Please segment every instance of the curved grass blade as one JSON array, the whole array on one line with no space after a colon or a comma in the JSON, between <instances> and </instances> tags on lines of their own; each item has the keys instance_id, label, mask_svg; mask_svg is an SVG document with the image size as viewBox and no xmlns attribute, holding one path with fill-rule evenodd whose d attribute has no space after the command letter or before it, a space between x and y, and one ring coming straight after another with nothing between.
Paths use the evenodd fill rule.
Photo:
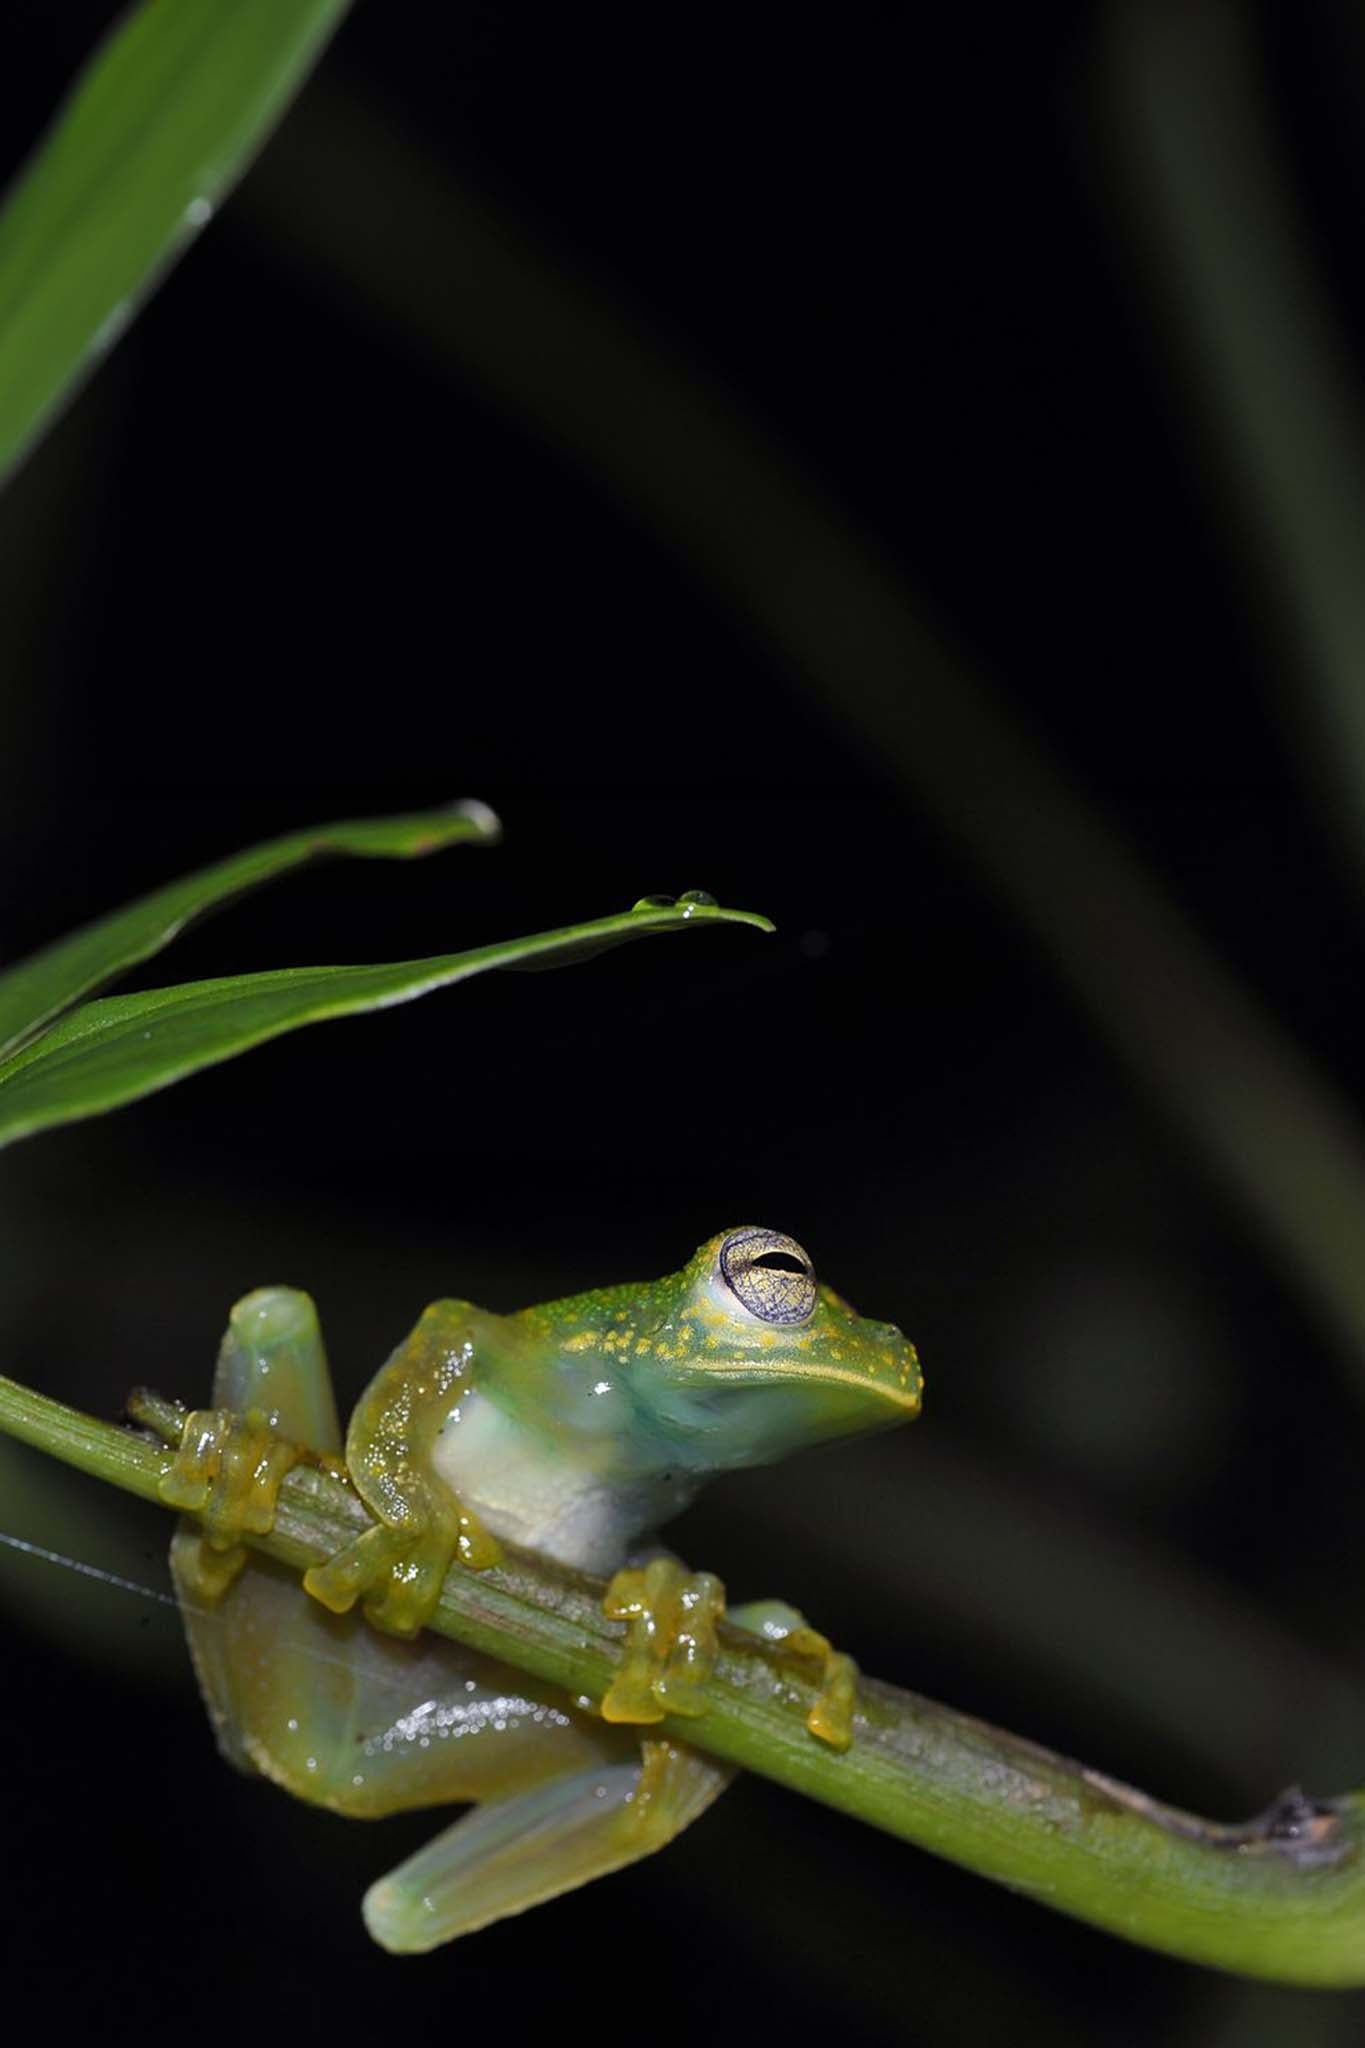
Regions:
<instances>
[{"instance_id":1,"label":"curved grass blade","mask_svg":"<svg viewBox=\"0 0 1365 2048\"><path fill-rule=\"evenodd\" d=\"M0 213L0 483L10 474L61 404L118 337L160 276L187 247L274 126L350 5L350 0L145 0L109 37L88 67Z\"/></svg>"},{"instance_id":2,"label":"curved grass blade","mask_svg":"<svg viewBox=\"0 0 1365 2048\"><path fill-rule=\"evenodd\" d=\"M626 913L455 954L389 965L289 969L215 979L85 1003L0 1067L0 1146L47 1128L112 1110L305 1024L393 1006L492 969L568 963L640 936L719 924L744 924L769 932L773 926L761 916L687 898L675 904L649 898Z\"/></svg>"},{"instance_id":3,"label":"curved grass blade","mask_svg":"<svg viewBox=\"0 0 1365 2048\"><path fill-rule=\"evenodd\" d=\"M181 878L53 944L0 976L0 1061L6 1060L39 1035L57 1015L122 972L164 949L190 921L249 889L312 859L331 856L413 858L463 841L494 842L501 835L497 818L485 805L471 800L438 811L378 819L348 821L305 829L262 844Z\"/></svg>"}]
</instances>

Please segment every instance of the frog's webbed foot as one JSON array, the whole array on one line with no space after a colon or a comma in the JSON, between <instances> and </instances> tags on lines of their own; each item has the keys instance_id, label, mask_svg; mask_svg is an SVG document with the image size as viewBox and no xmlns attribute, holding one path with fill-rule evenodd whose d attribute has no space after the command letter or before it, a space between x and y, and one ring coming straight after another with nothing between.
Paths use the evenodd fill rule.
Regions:
<instances>
[{"instance_id":1,"label":"frog's webbed foot","mask_svg":"<svg viewBox=\"0 0 1365 2048\"><path fill-rule=\"evenodd\" d=\"M528 1908L654 1852L692 1822L724 1789L733 1771L679 1744L647 1739L639 1761L601 1764L476 1808L368 1890L362 1910L371 1936L392 1952L419 1952Z\"/></svg>"},{"instance_id":2,"label":"frog's webbed foot","mask_svg":"<svg viewBox=\"0 0 1365 2048\"><path fill-rule=\"evenodd\" d=\"M706 1711L700 1690L711 1672L716 1657L716 1623L724 1612L724 1587L709 1573L691 1573L677 1559L663 1554L642 1565L622 1568L611 1579L602 1605L608 1617L629 1622L625 1659L600 1705L607 1721L648 1724L673 1714L695 1717Z\"/></svg>"},{"instance_id":3,"label":"frog's webbed foot","mask_svg":"<svg viewBox=\"0 0 1365 2048\"><path fill-rule=\"evenodd\" d=\"M382 1631L412 1638L428 1623L438 1603L445 1574L456 1559L472 1570L482 1570L498 1561L500 1546L471 1510L455 1503L437 1506L421 1519L414 1515L398 1526L377 1522L323 1565L311 1567L302 1580L306 1591L334 1613L345 1613L362 1599L367 1618Z\"/></svg>"},{"instance_id":4,"label":"frog's webbed foot","mask_svg":"<svg viewBox=\"0 0 1365 2048\"><path fill-rule=\"evenodd\" d=\"M810 1733L837 1750L846 1750L852 1742L852 1719L856 1702L857 1668L851 1656L835 1650L827 1638L808 1623L798 1610L777 1599L750 1602L733 1610L729 1619L736 1625L779 1648L782 1655L809 1668L814 1664L818 1695L805 1720Z\"/></svg>"},{"instance_id":5,"label":"frog's webbed foot","mask_svg":"<svg viewBox=\"0 0 1365 2048\"><path fill-rule=\"evenodd\" d=\"M189 1592L210 1604L221 1598L246 1563L245 1534L267 1534L273 1525L279 1486L288 1471L311 1453L275 1433L264 1409L251 1408L243 1415L224 1407L190 1412L171 1464L159 1483L159 1495L168 1504L198 1517L199 1530L180 1546L180 1568Z\"/></svg>"}]
</instances>

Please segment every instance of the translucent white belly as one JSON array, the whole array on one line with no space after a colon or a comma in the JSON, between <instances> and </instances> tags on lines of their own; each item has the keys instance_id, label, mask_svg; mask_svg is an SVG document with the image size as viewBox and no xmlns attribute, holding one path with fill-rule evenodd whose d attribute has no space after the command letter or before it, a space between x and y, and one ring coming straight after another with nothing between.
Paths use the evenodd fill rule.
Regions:
<instances>
[{"instance_id":1,"label":"translucent white belly","mask_svg":"<svg viewBox=\"0 0 1365 2048\"><path fill-rule=\"evenodd\" d=\"M476 1511L495 1535L523 1548L539 1551L583 1570L606 1574L621 1562L637 1525L638 1500L624 1500L618 1486L532 1438L474 1389L461 1401L457 1416L437 1440L432 1458L440 1477Z\"/></svg>"}]
</instances>

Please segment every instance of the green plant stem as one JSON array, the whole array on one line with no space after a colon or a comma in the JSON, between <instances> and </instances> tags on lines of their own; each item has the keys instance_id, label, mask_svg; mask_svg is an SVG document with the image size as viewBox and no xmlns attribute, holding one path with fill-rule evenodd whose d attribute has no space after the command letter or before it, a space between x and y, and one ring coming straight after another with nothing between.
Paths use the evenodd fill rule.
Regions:
<instances>
[{"instance_id":1,"label":"green plant stem","mask_svg":"<svg viewBox=\"0 0 1365 2048\"><path fill-rule=\"evenodd\" d=\"M807 1734L803 1718L814 1696L805 1676L742 1632L725 1626L703 1717L664 1722L667 1732L1104 1928L1194 1961L1283 1982L1335 1986L1365 1984L1365 1793L1320 1802L1287 1792L1257 1819L1239 1827L1210 1822L1168 1806L1022 1739L884 1683L862 1680L852 1748L840 1755ZM432 1627L581 1696L600 1698L619 1663L623 1630L601 1614L601 1583L527 1555L510 1552L504 1564L480 1574L452 1568ZM164 1448L0 1377L0 1430L154 1503L170 1457ZM298 1469L285 1479L273 1532L249 1539L256 1549L299 1571L335 1552L369 1517L349 1488L316 1470ZM183 1410L151 1397L139 1405L164 1435L175 1436Z\"/></svg>"}]
</instances>

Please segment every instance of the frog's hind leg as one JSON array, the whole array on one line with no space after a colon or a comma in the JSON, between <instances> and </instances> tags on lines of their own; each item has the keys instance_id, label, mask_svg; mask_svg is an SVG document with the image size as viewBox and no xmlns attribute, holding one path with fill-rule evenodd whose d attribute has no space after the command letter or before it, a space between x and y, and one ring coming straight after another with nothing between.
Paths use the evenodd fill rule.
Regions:
<instances>
[{"instance_id":1,"label":"frog's hind leg","mask_svg":"<svg viewBox=\"0 0 1365 2048\"><path fill-rule=\"evenodd\" d=\"M622 1759L632 1753L622 1737L572 1706L561 1691L432 1633L408 1642L379 1634L358 1612L336 1617L309 1599L290 1570L254 1556L219 1602L186 1613L197 1670L225 1753L243 1768L259 1772L301 1799L360 1819L453 1802L503 1798L547 1779Z\"/></svg>"},{"instance_id":2,"label":"frog's hind leg","mask_svg":"<svg viewBox=\"0 0 1365 2048\"><path fill-rule=\"evenodd\" d=\"M175 1553L178 1590L190 1589L206 1601L221 1595L246 1561L243 1533L267 1533L273 1525L277 1488L290 1467L305 1460L341 1468L339 1425L314 1304L305 1293L278 1287L258 1290L234 1305L215 1371L212 1407L189 1414L173 1463L159 1485L162 1498L199 1516L203 1541L184 1531ZM130 1398L130 1412L138 1414L138 1396Z\"/></svg>"},{"instance_id":3,"label":"frog's hind leg","mask_svg":"<svg viewBox=\"0 0 1365 2048\"><path fill-rule=\"evenodd\" d=\"M369 1932L383 1947L395 1952L423 1952L636 1861L664 1846L702 1813L728 1784L732 1771L679 1743L646 1739L638 1760L605 1765L557 1778L528 1792L478 1807L369 1889L362 1907Z\"/></svg>"},{"instance_id":4,"label":"frog's hind leg","mask_svg":"<svg viewBox=\"0 0 1365 2048\"><path fill-rule=\"evenodd\" d=\"M632 1753L621 1738L570 1706L561 1692L434 1635L403 1642L377 1633L357 1611L337 1616L306 1595L295 1574L236 1544L243 1528L269 1527L280 1466L307 1444L310 1456L333 1453L340 1437L317 1317L308 1296L276 1287L250 1296L234 1308L213 1384L214 1407L193 1417L169 1475L176 1498L216 1524L222 1549L186 1520L172 1544L172 1569L197 1675L224 1755L244 1770L260 1772L305 1800L363 1818L455 1800L492 1799Z\"/></svg>"},{"instance_id":5,"label":"frog's hind leg","mask_svg":"<svg viewBox=\"0 0 1365 2048\"><path fill-rule=\"evenodd\" d=\"M171 1544L171 1567L195 1670L223 1752L242 1769L254 1764L249 1739L253 1724L274 1700L311 1696L319 1653L329 1647L310 1626L312 1602L259 1560L243 1571L247 1555L234 1544L224 1550L188 1519L181 1524ZM275 1286L258 1290L234 1305L215 1369L211 1415L255 1418L252 1430L222 1435L216 1483L221 1493L245 1495L260 1484L261 1456L274 1457L270 1475L276 1479L288 1460L268 1449L278 1440L326 1454L339 1454L341 1434L316 1311L307 1293ZM224 1485L226 1460L237 1462Z\"/></svg>"}]
</instances>

